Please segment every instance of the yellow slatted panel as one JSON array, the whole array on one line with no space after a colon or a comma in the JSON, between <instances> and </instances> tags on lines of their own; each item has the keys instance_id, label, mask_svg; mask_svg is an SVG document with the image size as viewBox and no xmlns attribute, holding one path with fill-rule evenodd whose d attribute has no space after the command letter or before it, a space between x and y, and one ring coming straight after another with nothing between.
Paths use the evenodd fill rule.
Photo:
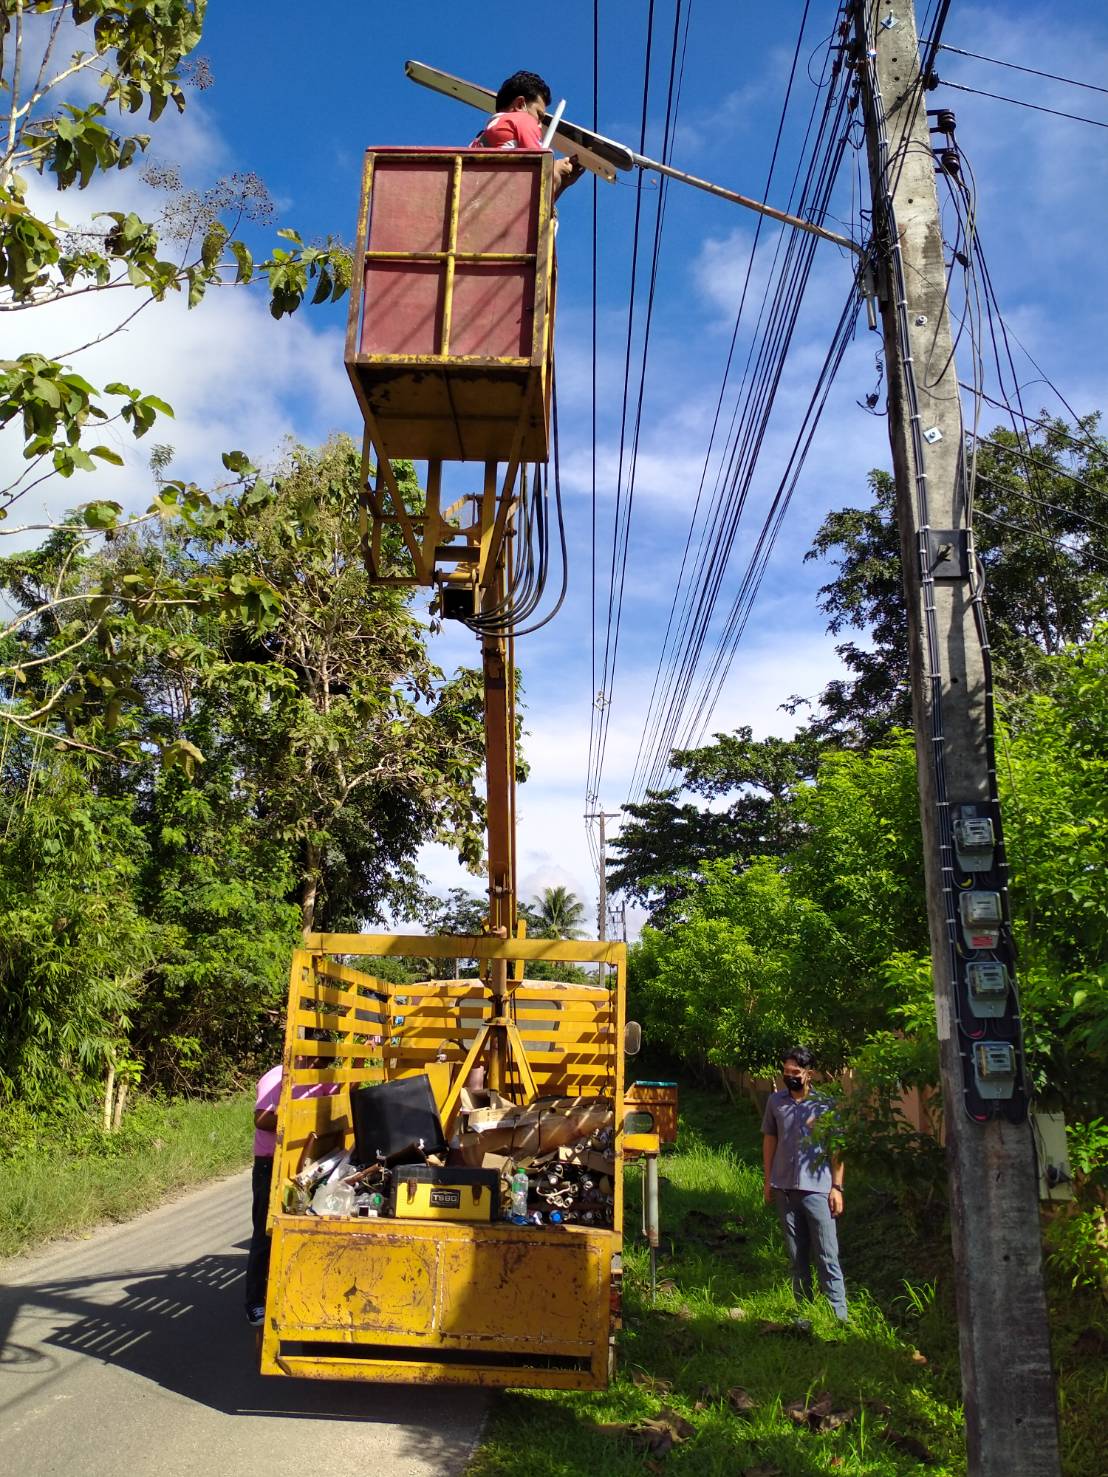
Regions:
<instances>
[{"instance_id":1,"label":"yellow slatted panel","mask_svg":"<svg viewBox=\"0 0 1108 1477\"><path fill-rule=\"evenodd\" d=\"M353 987L369 987L384 993L388 992L388 983L379 980L365 972L329 959L323 958L316 961L316 969L318 974L341 981Z\"/></svg>"},{"instance_id":2,"label":"yellow slatted panel","mask_svg":"<svg viewBox=\"0 0 1108 1477\"><path fill-rule=\"evenodd\" d=\"M313 1012L305 1010L300 1010L293 1013L290 1019L294 1026L316 1030L320 1029L336 1031L344 1034L373 1035L382 1033L389 1024L390 1018L385 1016L362 1018L360 1013L356 1018L352 1012L342 1016L327 1012Z\"/></svg>"},{"instance_id":3,"label":"yellow slatted panel","mask_svg":"<svg viewBox=\"0 0 1108 1477\"><path fill-rule=\"evenodd\" d=\"M612 1020L614 1014L610 1009L595 1010L583 1005L561 1007L547 1003L526 1002L517 1004L514 1014L519 1024L536 1019L549 1018L570 1021Z\"/></svg>"},{"instance_id":4,"label":"yellow slatted panel","mask_svg":"<svg viewBox=\"0 0 1108 1477\"><path fill-rule=\"evenodd\" d=\"M553 1000L589 1003L609 1007L614 999L610 990L601 986L529 981L525 980L508 991L513 999L519 1003L532 1000Z\"/></svg>"},{"instance_id":5,"label":"yellow slatted panel","mask_svg":"<svg viewBox=\"0 0 1108 1477\"><path fill-rule=\"evenodd\" d=\"M410 999L418 996L428 997L435 996L452 1000L472 998L480 1000L485 998L484 988L477 980L451 982L419 981L409 984L393 986L392 995Z\"/></svg>"},{"instance_id":6,"label":"yellow slatted panel","mask_svg":"<svg viewBox=\"0 0 1108 1477\"><path fill-rule=\"evenodd\" d=\"M448 959L462 958L487 960L499 958L564 961L621 965L625 957L625 946L619 942L528 939L505 940L489 936L455 936L311 933L306 935L302 946L303 952L316 951L325 954L359 957L398 957ZM567 990L581 990L581 986L567 986Z\"/></svg>"},{"instance_id":7,"label":"yellow slatted panel","mask_svg":"<svg viewBox=\"0 0 1108 1477\"><path fill-rule=\"evenodd\" d=\"M367 1066L362 1068L347 1067L337 1068L302 1069L296 1072L293 1080L298 1084L334 1083L345 1084L354 1084L364 1081L381 1081L385 1075L382 1066Z\"/></svg>"},{"instance_id":8,"label":"yellow slatted panel","mask_svg":"<svg viewBox=\"0 0 1108 1477\"><path fill-rule=\"evenodd\" d=\"M403 1018L405 1023L417 1024L428 1030L441 1022L453 1024L463 1023L467 1028L478 1028L488 1018L489 1012L475 1004L464 1003L444 1008L438 1005L432 1008L423 1008L393 1007L389 1018Z\"/></svg>"},{"instance_id":9,"label":"yellow slatted panel","mask_svg":"<svg viewBox=\"0 0 1108 1477\"><path fill-rule=\"evenodd\" d=\"M344 1099L310 1099L295 1103L290 1112L290 1122L283 1132L283 1149L289 1154L302 1146L313 1131L319 1137L327 1137L333 1133L342 1135L345 1142L353 1133L352 1121ZM342 1111L333 1111L329 1114L325 1111L310 1112L319 1105L333 1102L343 1104Z\"/></svg>"},{"instance_id":10,"label":"yellow slatted panel","mask_svg":"<svg viewBox=\"0 0 1108 1477\"><path fill-rule=\"evenodd\" d=\"M301 1070L312 1070L307 1061L308 1058L321 1060L333 1058L379 1060L382 1053L382 1046L374 1046L369 1043L347 1042L308 1041L296 1043L298 1061L294 1076L294 1081L298 1080Z\"/></svg>"},{"instance_id":11,"label":"yellow slatted panel","mask_svg":"<svg viewBox=\"0 0 1108 1477\"><path fill-rule=\"evenodd\" d=\"M302 988L293 998L293 1009L317 1008L321 1004L349 1009L363 1009L376 1010L389 1009L388 1005L373 996L357 995L352 992L327 985L321 981L314 985Z\"/></svg>"},{"instance_id":12,"label":"yellow slatted panel","mask_svg":"<svg viewBox=\"0 0 1108 1477\"><path fill-rule=\"evenodd\" d=\"M588 1050L571 1053L555 1045L538 1044L529 1048L527 1058L537 1072L543 1070L550 1072L572 1071L597 1066L597 1052ZM384 1051L385 1064L420 1061L426 1063L433 1063L437 1061L464 1062L466 1052L459 1048L449 1048L443 1052L427 1049L385 1046ZM602 1064L597 1068L610 1076L610 1064Z\"/></svg>"},{"instance_id":13,"label":"yellow slatted panel","mask_svg":"<svg viewBox=\"0 0 1108 1477\"><path fill-rule=\"evenodd\" d=\"M388 1064L418 1061L428 1063L439 1061L462 1063L465 1059L468 1052L463 1048L449 1048L440 1053L435 1048L415 1049L409 1050L403 1047L386 1047L384 1060Z\"/></svg>"},{"instance_id":14,"label":"yellow slatted panel","mask_svg":"<svg viewBox=\"0 0 1108 1477\"><path fill-rule=\"evenodd\" d=\"M613 1027L582 1024L571 1024L567 1026L557 1022L518 1026L519 1034L524 1040L537 1039L556 1039L560 1042L567 1043L587 1042L594 1043L606 1043L612 1032Z\"/></svg>"}]
</instances>

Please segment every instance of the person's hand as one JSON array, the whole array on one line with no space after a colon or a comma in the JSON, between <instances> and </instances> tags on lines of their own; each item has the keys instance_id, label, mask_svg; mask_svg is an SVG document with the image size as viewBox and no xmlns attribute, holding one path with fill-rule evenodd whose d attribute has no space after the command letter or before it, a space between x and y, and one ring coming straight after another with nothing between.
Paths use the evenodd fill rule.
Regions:
<instances>
[{"instance_id":1,"label":"person's hand","mask_svg":"<svg viewBox=\"0 0 1108 1477\"><path fill-rule=\"evenodd\" d=\"M566 158L556 160L554 164L554 184L555 194L559 194L579 179L584 172L584 166L577 160L576 156L570 156Z\"/></svg>"},{"instance_id":2,"label":"person's hand","mask_svg":"<svg viewBox=\"0 0 1108 1477\"><path fill-rule=\"evenodd\" d=\"M842 1190L834 1186L829 1192L828 1197L830 1212L833 1219L837 1219L842 1215L844 1207L844 1198Z\"/></svg>"},{"instance_id":3,"label":"person's hand","mask_svg":"<svg viewBox=\"0 0 1108 1477\"><path fill-rule=\"evenodd\" d=\"M768 1205L772 1205L774 1202L773 1188L767 1180L764 1185L764 1202Z\"/></svg>"}]
</instances>

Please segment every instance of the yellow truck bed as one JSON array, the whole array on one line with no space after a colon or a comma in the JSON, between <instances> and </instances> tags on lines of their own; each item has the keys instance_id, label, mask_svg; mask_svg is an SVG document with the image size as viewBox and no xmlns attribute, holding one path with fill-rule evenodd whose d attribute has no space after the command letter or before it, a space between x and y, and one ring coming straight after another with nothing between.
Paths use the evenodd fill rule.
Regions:
<instances>
[{"instance_id":1,"label":"yellow truck bed","mask_svg":"<svg viewBox=\"0 0 1108 1477\"><path fill-rule=\"evenodd\" d=\"M528 1058L522 1073L540 1095L602 1097L611 1102L616 1126L622 1124L624 992L623 945L579 942L343 935L320 937L319 946L297 950L292 967L277 1148L270 1211L272 1249L260 1369L270 1375L414 1383L458 1383L576 1389L605 1387L619 1315L622 1237L622 1135L616 1134L613 1225L609 1228L328 1217L282 1211L282 1190L296 1172L310 1135L333 1146L350 1147L353 1132L350 1087L426 1071L450 1135L456 1120L457 1076L468 1063L487 1011L481 981L432 980L394 986L348 964L352 954L503 958L549 958L609 964L608 980L600 986L510 980L515 1027ZM336 1085L330 1096L293 1097L321 1083Z\"/></svg>"}]
</instances>

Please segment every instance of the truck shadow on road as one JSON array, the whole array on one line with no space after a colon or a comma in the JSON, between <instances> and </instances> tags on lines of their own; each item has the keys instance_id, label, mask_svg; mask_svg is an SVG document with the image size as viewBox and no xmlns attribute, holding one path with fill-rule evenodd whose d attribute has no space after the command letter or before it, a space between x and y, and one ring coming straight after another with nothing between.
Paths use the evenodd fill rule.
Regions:
<instances>
[{"instance_id":1,"label":"truck shadow on road","mask_svg":"<svg viewBox=\"0 0 1108 1477\"><path fill-rule=\"evenodd\" d=\"M438 1459L444 1472L459 1469L470 1452L475 1424L483 1408L482 1398L473 1390L377 1385L353 1382L263 1378L259 1373L255 1331L245 1323L242 1306L245 1255L219 1254L160 1271L56 1279L0 1287L0 1351L13 1350L33 1384L36 1364L41 1378L54 1380L72 1365L74 1353L138 1375L188 1399L229 1415L379 1422L410 1428L407 1438L424 1459Z\"/></svg>"}]
</instances>

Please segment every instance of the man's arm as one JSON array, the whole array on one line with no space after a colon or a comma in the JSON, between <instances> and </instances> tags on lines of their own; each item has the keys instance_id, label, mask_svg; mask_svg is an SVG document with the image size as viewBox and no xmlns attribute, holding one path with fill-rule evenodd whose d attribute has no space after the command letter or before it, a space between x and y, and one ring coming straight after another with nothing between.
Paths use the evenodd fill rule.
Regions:
<instances>
[{"instance_id":1,"label":"man's arm","mask_svg":"<svg viewBox=\"0 0 1108 1477\"><path fill-rule=\"evenodd\" d=\"M275 1131L277 1124L277 1116L276 1109L255 1110L254 1117L254 1128L264 1131Z\"/></svg>"},{"instance_id":2,"label":"man's arm","mask_svg":"<svg viewBox=\"0 0 1108 1477\"><path fill-rule=\"evenodd\" d=\"M843 1187L845 1168L844 1163L841 1157L833 1156L831 1160L832 1174L832 1185L828 1196L831 1213L833 1218L837 1218L842 1214L844 1207Z\"/></svg>"},{"instance_id":3,"label":"man's arm","mask_svg":"<svg viewBox=\"0 0 1108 1477\"><path fill-rule=\"evenodd\" d=\"M763 1136L764 1199L767 1204L773 1203L773 1191L771 1183L772 1166L777 1146L777 1135L764 1131Z\"/></svg>"}]
</instances>

